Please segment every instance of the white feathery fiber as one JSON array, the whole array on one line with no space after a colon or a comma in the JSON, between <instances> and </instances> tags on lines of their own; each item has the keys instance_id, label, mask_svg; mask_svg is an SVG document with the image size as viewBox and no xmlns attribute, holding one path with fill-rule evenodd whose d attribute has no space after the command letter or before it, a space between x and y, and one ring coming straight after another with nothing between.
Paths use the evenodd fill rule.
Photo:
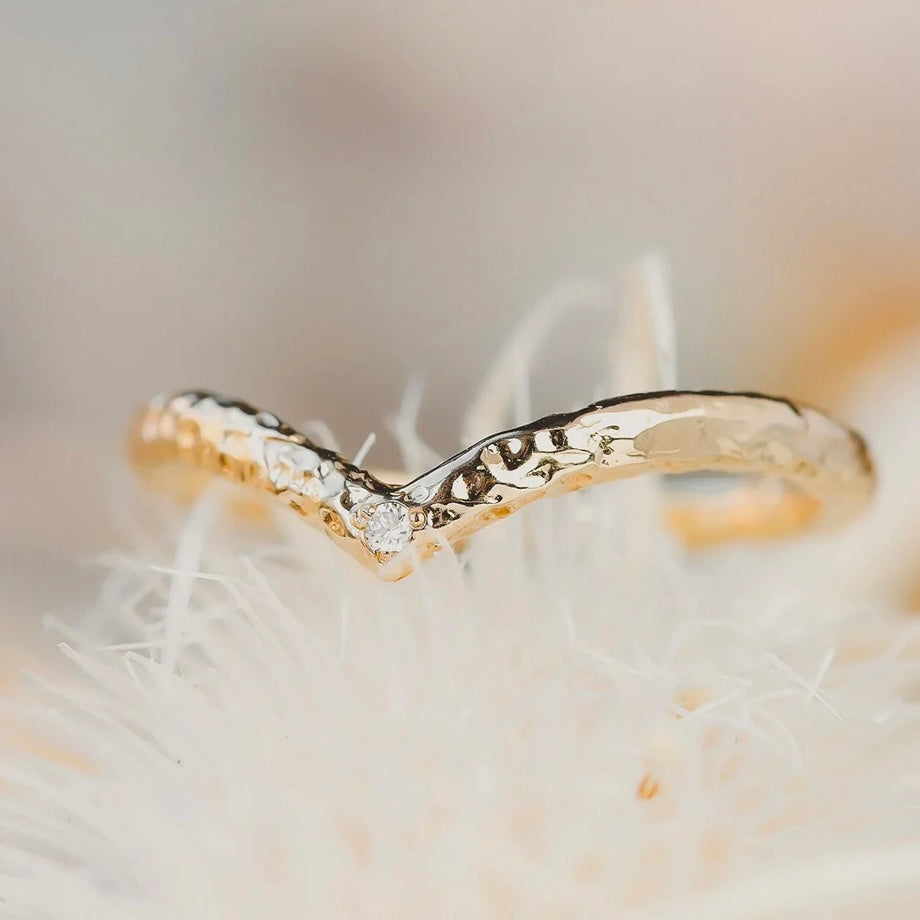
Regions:
<instances>
[{"instance_id":1,"label":"white feathery fiber","mask_svg":"<svg viewBox=\"0 0 920 920\"><path fill-rule=\"evenodd\" d=\"M11 712L0 758L0 917L18 920L290 920L294 918L700 918L914 918L920 890L920 622L898 612L859 572L879 532L901 525L896 488L907 488L908 466L882 458L890 474L873 517L848 533L687 555L658 524L662 486L654 480L631 481L537 504L476 536L460 558L446 551L401 584L381 584L295 518L280 531L232 525L222 510L225 487L216 484L187 515L160 498L132 492L120 509L137 526L134 546L112 557L97 607L65 637L63 666L53 678L36 678ZM651 389L673 378L673 330L660 264L650 259L637 271L612 372L620 389ZM465 431L502 427L505 404L529 411L524 372L561 301L614 302L608 293L569 286L524 325L474 403ZM432 454L414 432L415 388L395 425L410 466L427 463Z\"/></svg>"}]
</instances>

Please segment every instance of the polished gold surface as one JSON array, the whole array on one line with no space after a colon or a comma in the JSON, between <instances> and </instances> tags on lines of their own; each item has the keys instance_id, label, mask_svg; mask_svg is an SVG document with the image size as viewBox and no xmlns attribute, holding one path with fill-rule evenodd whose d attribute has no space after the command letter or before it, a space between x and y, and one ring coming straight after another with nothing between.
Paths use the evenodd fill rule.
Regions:
<instances>
[{"instance_id":1,"label":"polished gold surface","mask_svg":"<svg viewBox=\"0 0 920 920\"><path fill-rule=\"evenodd\" d=\"M317 525L363 565L390 581L409 575L419 558L426 558L446 543L454 544L536 499L646 472L675 474L705 471L760 474L771 478L728 495L672 505L668 520L694 545L738 537L790 534L818 521L834 525L850 519L864 507L874 488L873 468L862 437L820 411L777 398L747 393L671 391L615 398L488 437L405 485L390 485L329 450L320 447L270 413L210 393L190 392L155 399L139 416L130 439L131 456L138 467L150 469L175 462L192 471L215 473L272 494Z\"/></svg>"}]
</instances>

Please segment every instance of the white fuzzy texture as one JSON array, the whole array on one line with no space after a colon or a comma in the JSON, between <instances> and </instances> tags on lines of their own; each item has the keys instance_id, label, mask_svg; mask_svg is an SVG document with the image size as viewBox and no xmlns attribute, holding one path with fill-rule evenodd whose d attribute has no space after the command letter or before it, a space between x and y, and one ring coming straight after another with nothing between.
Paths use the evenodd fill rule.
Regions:
<instances>
[{"instance_id":1,"label":"white fuzzy texture","mask_svg":"<svg viewBox=\"0 0 920 920\"><path fill-rule=\"evenodd\" d=\"M136 547L113 558L99 603L62 647L69 662L53 681L38 680L0 754L0 917L22 920L290 920L294 918L745 918L915 917L920 887L920 626L888 605L863 564L881 535L901 526L902 502L883 489L875 516L848 534L687 555L660 526L661 484L651 479L592 489L534 506L476 536L460 558L446 551L398 585L377 582L316 532L278 516L285 532L232 528L222 510L227 489L216 486L185 516L159 499L133 493L124 512L137 523ZM611 367L598 374L621 391L650 389L673 381L673 331L661 266L651 259L636 271ZM465 430L503 427L506 403L529 416L526 367L556 316L580 302L613 303L599 288L574 285L562 289L524 324L475 402ZM428 463L431 453L414 432L415 389L394 426L412 468ZM907 464L893 464L893 485L906 488Z\"/></svg>"}]
</instances>

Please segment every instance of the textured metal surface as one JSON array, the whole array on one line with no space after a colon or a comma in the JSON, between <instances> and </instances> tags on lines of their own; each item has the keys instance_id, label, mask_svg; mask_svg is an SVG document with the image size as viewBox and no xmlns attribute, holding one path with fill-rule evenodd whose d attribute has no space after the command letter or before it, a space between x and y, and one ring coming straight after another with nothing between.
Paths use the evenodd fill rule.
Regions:
<instances>
[{"instance_id":1,"label":"textured metal surface","mask_svg":"<svg viewBox=\"0 0 920 920\"><path fill-rule=\"evenodd\" d=\"M777 476L792 487L778 495L747 492L743 501L729 509L731 535L783 533L803 527L818 517L836 524L858 514L872 493L875 475L862 437L818 410L760 394L678 391L633 395L597 403L576 412L546 417L526 426L487 437L406 485L390 485L314 443L273 415L240 402L200 391L156 398L139 416L130 441L131 456L140 467L175 461L266 490L321 527L344 549L380 576L392 580L411 573L417 558L426 558L446 542L454 543L538 498L645 472L684 473L704 470ZM699 516L676 516L672 523L685 529L699 528ZM368 526L379 506L388 527Z\"/></svg>"}]
</instances>

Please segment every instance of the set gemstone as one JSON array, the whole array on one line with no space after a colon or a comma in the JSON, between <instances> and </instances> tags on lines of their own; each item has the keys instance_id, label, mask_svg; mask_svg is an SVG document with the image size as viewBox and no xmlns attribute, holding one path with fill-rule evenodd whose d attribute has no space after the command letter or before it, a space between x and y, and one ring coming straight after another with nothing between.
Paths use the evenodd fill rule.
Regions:
<instances>
[{"instance_id":1,"label":"set gemstone","mask_svg":"<svg viewBox=\"0 0 920 920\"><path fill-rule=\"evenodd\" d=\"M373 553L399 553L408 546L412 537L412 526L408 507L399 501L389 500L377 504L369 518L363 533L365 543Z\"/></svg>"}]
</instances>

